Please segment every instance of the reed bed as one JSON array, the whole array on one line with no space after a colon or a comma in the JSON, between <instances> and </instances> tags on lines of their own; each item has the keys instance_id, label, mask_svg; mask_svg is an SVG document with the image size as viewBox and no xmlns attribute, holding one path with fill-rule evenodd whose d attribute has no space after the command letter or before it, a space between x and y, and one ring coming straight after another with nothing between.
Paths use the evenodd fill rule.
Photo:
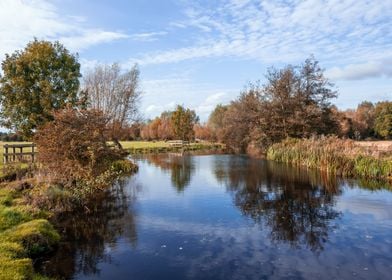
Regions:
<instances>
[{"instance_id":1,"label":"reed bed","mask_svg":"<svg viewBox=\"0 0 392 280\"><path fill-rule=\"evenodd\" d=\"M316 139L288 139L280 143L270 146L267 152L267 159L282 162L295 164L305 166L309 168L316 168L338 175L355 177L382 179L392 180L392 153L388 152L380 153L374 150L370 150L356 144L354 140L340 139L336 137L323 137Z\"/></svg>"}]
</instances>

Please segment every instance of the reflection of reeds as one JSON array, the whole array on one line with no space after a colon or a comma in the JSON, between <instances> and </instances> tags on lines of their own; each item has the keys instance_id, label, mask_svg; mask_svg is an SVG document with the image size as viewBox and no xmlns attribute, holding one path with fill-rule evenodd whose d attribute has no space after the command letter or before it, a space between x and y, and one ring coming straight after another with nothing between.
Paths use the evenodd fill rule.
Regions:
<instances>
[{"instance_id":1,"label":"reflection of reeds","mask_svg":"<svg viewBox=\"0 0 392 280\"><path fill-rule=\"evenodd\" d=\"M392 180L392 159L386 156L377 158L370 152L356 145L354 141L339 139L335 137L325 137L318 139L289 139L277 144L272 145L268 150L267 154L267 158L271 160L302 165L311 168L317 168L333 174L348 176L355 176L365 178L387 179Z\"/></svg>"}]
</instances>

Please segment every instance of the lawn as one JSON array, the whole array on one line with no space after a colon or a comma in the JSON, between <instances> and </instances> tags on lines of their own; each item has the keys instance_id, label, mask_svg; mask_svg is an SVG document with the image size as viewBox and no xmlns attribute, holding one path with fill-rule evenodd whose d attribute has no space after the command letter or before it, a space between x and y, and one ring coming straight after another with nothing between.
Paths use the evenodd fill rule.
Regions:
<instances>
[{"instance_id":1,"label":"lawn","mask_svg":"<svg viewBox=\"0 0 392 280\"><path fill-rule=\"evenodd\" d=\"M167 147L170 145L166 142L162 141L122 141L120 142L124 149L139 148L156 148Z\"/></svg>"}]
</instances>

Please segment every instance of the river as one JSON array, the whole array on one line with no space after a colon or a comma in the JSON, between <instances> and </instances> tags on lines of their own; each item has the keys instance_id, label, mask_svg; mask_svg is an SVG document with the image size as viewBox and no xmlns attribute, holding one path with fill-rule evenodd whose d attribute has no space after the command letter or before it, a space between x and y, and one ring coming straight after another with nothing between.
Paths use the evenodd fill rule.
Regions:
<instances>
[{"instance_id":1,"label":"river","mask_svg":"<svg viewBox=\"0 0 392 280\"><path fill-rule=\"evenodd\" d=\"M233 155L180 156L163 154L142 156L136 159L140 169L137 174L122 180L91 204L89 212L67 214L57 220L56 225L63 237L58 250L38 265L39 270L49 276L66 279L299 279L389 279L392 272L392 188L385 183L373 181L347 180L293 166Z\"/></svg>"}]
</instances>

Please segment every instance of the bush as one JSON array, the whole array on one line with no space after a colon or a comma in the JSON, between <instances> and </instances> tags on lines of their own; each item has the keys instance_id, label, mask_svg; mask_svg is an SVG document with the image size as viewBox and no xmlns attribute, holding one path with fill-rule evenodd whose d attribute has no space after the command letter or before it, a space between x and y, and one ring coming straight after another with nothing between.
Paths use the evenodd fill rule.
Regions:
<instances>
[{"instance_id":1,"label":"bush","mask_svg":"<svg viewBox=\"0 0 392 280\"><path fill-rule=\"evenodd\" d=\"M94 188L101 188L111 183L102 179L107 177L111 166L114 161L120 159L123 155L121 151L110 148L107 144L106 133L107 118L101 112L94 110L81 110L68 109L54 113L54 120L39 129L36 134L35 140L39 153L38 157L40 166L41 173L46 177L51 184L58 184L80 196Z\"/></svg>"}]
</instances>

